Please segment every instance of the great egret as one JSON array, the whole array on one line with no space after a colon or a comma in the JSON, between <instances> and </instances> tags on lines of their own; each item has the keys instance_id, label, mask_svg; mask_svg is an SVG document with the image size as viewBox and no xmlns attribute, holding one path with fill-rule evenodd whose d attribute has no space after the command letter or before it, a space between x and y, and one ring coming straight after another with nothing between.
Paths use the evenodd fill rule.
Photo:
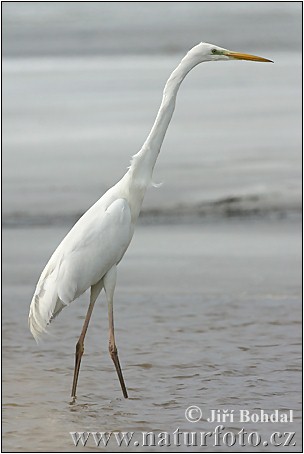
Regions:
<instances>
[{"instance_id":1,"label":"great egret","mask_svg":"<svg viewBox=\"0 0 304 454\"><path fill-rule=\"evenodd\" d=\"M203 62L225 60L248 60L262 62L271 62L271 60L252 55L235 52L207 43L200 43L189 51L169 77L164 89L162 101L151 131L139 152L132 157L131 164L124 176L97 201L77 222L58 246L41 274L30 306L29 319L29 327L37 342L39 336L46 331L46 327L64 308L90 288L90 302L82 330L76 347L74 375L71 395L74 402L81 360L84 350L84 340L95 302L100 292L104 288L108 305L109 329L109 351L117 372L124 397L128 396L121 369L114 335L113 298L116 282L117 266L124 255L131 241L147 187L150 185L153 171L166 132L174 111L177 93L184 78L195 66Z\"/></svg>"}]
</instances>

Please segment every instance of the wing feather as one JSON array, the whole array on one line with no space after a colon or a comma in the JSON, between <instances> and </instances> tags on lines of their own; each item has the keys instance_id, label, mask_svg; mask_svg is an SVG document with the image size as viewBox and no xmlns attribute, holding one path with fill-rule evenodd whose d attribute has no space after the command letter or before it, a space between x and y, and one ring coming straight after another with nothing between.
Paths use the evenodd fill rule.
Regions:
<instances>
[{"instance_id":1,"label":"wing feather","mask_svg":"<svg viewBox=\"0 0 304 454\"><path fill-rule=\"evenodd\" d=\"M89 210L75 225L60 244L47 264L39 280L30 306L29 321L29 327L34 337L37 341L39 336L46 331L47 326L60 312L64 307L68 305L93 285L100 281L109 269L121 260L132 238L134 229L132 226L130 209L127 200L122 197L114 201L101 213L96 210Z\"/></svg>"}]
</instances>

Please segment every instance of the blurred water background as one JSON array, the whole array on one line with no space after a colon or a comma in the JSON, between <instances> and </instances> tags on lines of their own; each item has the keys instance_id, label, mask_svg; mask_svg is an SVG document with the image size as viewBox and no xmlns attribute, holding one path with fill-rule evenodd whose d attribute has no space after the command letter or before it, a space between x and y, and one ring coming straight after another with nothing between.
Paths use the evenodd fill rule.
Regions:
<instances>
[{"instance_id":1,"label":"blurred water background","mask_svg":"<svg viewBox=\"0 0 304 454\"><path fill-rule=\"evenodd\" d=\"M296 430L296 446L287 447L289 451L300 451L301 336L301 2L7 2L2 4L3 34L3 181L3 448L7 451L51 451L96 450L92 444L86 448L74 448L69 432L79 430L130 430L134 431L213 430L212 424L192 425L185 420L184 411L191 404L200 405L206 415L211 408L293 410L296 418L292 424L246 424L246 431L258 430L266 439L272 431ZM104 302L98 304L88 333L78 392L78 405L68 406L75 347L88 302L88 294L80 298L51 326L51 337L37 348L27 328L28 308L40 271L61 239L83 212L123 175L132 155L139 150L153 123L166 79L188 49L200 41L211 42L230 49L257 54L275 60L275 65L246 62L225 62L201 65L190 73L180 89L175 113L154 173L155 183L164 182L161 188L148 191L134 239L120 267L115 303L118 346L131 399L123 401L107 351L107 323ZM171 448L165 450L201 451L196 447ZM255 451L271 451L272 447L258 446ZM241 428L238 423L228 425L235 432ZM227 449L210 446L211 452ZM235 451L253 450L234 446ZM120 450L113 444L105 450ZM131 446L139 452L145 448Z\"/></svg>"}]
</instances>

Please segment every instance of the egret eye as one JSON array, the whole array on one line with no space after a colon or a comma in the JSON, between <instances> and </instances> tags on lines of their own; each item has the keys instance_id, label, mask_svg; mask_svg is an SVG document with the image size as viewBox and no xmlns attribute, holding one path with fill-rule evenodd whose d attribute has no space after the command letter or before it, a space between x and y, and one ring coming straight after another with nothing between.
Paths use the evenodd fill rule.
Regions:
<instances>
[{"instance_id":1,"label":"egret eye","mask_svg":"<svg viewBox=\"0 0 304 454\"><path fill-rule=\"evenodd\" d=\"M211 51L212 54L216 54L217 50L218 49L213 48Z\"/></svg>"}]
</instances>

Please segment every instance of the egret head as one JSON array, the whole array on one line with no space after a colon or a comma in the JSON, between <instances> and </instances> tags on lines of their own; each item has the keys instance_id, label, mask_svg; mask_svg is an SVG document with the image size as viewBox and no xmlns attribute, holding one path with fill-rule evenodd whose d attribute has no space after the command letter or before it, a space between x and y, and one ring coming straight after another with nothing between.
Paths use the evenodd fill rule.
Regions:
<instances>
[{"instance_id":1,"label":"egret head","mask_svg":"<svg viewBox=\"0 0 304 454\"><path fill-rule=\"evenodd\" d=\"M191 49L189 53L193 58L197 59L199 63L207 61L233 60L245 60L261 62L272 62L272 60L257 56L238 52L231 51L212 44L206 43L200 43Z\"/></svg>"}]
</instances>

